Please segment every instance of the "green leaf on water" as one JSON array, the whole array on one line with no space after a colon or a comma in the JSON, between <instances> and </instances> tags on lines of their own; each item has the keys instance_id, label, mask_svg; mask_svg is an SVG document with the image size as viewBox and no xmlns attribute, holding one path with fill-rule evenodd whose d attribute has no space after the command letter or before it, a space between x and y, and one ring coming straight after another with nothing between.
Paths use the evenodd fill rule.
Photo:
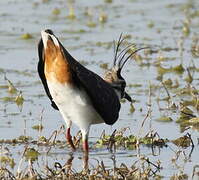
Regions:
<instances>
[{"instance_id":1,"label":"green leaf on water","mask_svg":"<svg viewBox=\"0 0 199 180\"><path fill-rule=\"evenodd\" d=\"M8 84L8 92L11 94L16 94L17 93L17 89L16 88L13 84L9 79L8 80L6 76L4 77Z\"/></svg>"},{"instance_id":2,"label":"green leaf on water","mask_svg":"<svg viewBox=\"0 0 199 180\"><path fill-rule=\"evenodd\" d=\"M14 102L15 98L13 97L5 96L7 97L0 98L3 102Z\"/></svg>"},{"instance_id":3,"label":"green leaf on water","mask_svg":"<svg viewBox=\"0 0 199 180\"><path fill-rule=\"evenodd\" d=\"M27 142L32 139L30 136L24 136L22 135L18 137L17 140L19 142L24 142L22 143Z\"/></svg>"},{"instance_id":4,"label":"green leaf on water","mask_svg":"<svg viewBox=\"0 0 199 180\"><path fill-rule=\"evenodd\" d=\"M38 159L38 157L40 154L38 151L33 148L27 148L25 154L24 155L26 159L27 160L34 161Z\"/></svg>"},{"instance_id":5,"label":"green leaf on water","mask_svg":"<svg viewBox=\"0 0 199 180\"><path fill-rule=\"evenodd\" d=\"M164 122L172 122L174 120L170 117L166 116L163 116L159 118L158 117L157 121Z\"/></svg>"},{"instance_id":6,"label":"green leaf on water","mask_svg":"<svg viewBox=\"0 0 199 180\"><path fill-rule=\"evenodd\" d=\"M172 141L176 146L184 147L185 148L190 146L191 144L191 139L187 136L186 135L181 137L180 137Z\"/></svg>"},{"instance_id":7,"label":"green leaf on water","mask_svg":"<svg viewBox=\"0 0 199 180\"><path fill-rule=\"evenodd\" d=\"M42 136L39 137L39 142L45 142L43 143L47 142L47 141L46 137Z\"/></svg>"},{"instance_id":8,"label":"green leaf on water","mask_svg":"<svg viewBox=\"0 0 199 180\"><path fill-rule=\"evenodd\" d=\"M108 18L106 14L102 12L101 14L100 12L99 21L101 23L106 23Z\"/></svg>"},{"instance_id":9,"label":"green leaf on water","mask_svg":"<svg viewBox=\"0 0 199 180\"><path fill-rule=\"evenodd\" d=\"M168 79L163 82L165 86L166 84L166 87L171 88L173 84L172 80L170 78Z\"/></svg>"},{"instance_id":10,"label":"green leaf on water","mask_svg":"<svg viewBox=\"0 0 199 180\"><path fill-rule=\"evenodd\" d=\"M69 16L68 14L67 18L72 20L76 19L75 11L73 7L71 5L69 8Z\"/></svg>"},{"instance_id":11,"label":"green leaf on water","mask_svg":"<svg viewBox=\"0 0 199 180\"><path fill-rule=\"evenodd\" d=\"M33 37L30 33L26 33L22 35L21 38L21 39L26 40L32 39Z\"/></svg>"},{"instance_id":12,"label":"green leaf on water","mask_svg":"<svg viewBox=\"0 0 199 180\"><path fill-rule=\"evenodd\" d=\"M0 156L0 161L1 165L4 164L4 165L8 165L12 168L14 168L15 164L14 159L8 156Z\"/></svg>"},{"instance_id":13,"label":"green leaf on water","mask_svg":"<svg viewBox=\"0 0 199 180\"><path fill-rule=\"evenodd\" d=\"M55 8L54 10L53 8L52 14L57 15L59 15L61 12L59 8Z\"/></svg>"},{"instance_id":14,"label":"green leaf on water","mask_svg":"<svg viewBox=\"0 0 199 180\"><path fill-rule=\"evenodd\" d=\"M182 74L185 70L183 66L182 65L181 63L180 65L178 65L172 68L173 71L179 74Z\"/></svg>"},{"instance_id":15,"label":"green leaf on water","mask_svg":"<svg viewBox=\"0 0 199 180\"><path fill-rule=\"evenodd\" d=\"M129 108L130 114L131 114L135 112L135 108L133 104L131 102L130 106L130 110Z\"/></svg>"},{"instance_id":16,"label":"green leaf on water","mask_svg":"<svg viewBox=\"0 0 199 180\"><path fill-rule=\"evenodd\" d=\"M15 103L16 101L17 106L22 106L24 101L24 100L21 90L19 94L15 99Z\"/></svg>"},{"instance_id":17,"label":"green leaf on water","mask_svg":"<svg viewBox=\"0 0 199 180\"><path fill-rule=\"evenodd\" d=\"M92 28L96 27L96 23L90 20L90 21L87 22L87 26L91 28Z\"/></svg>"},{"instance_id":18,"label":"green leaf on water","mask_svg":"<svg viewBox=\"0 0 199 180\"><path fill-rule=\"evenodd\" d=\"M190 32L190 28L188 23L184 23L183 28L182 26L182 31L185 37L189 36Z\"/></svg>"},{"instance_id":19,"label":"green leaf on water","mask_svg":"<svg viewBox=\"0 0 199 180\"><path fill-rule=\"evenodd\" d=\"M32 126L32 129L34 129L39 131L43 129L43 127L40 123L39 125L36 125Z\"/></svg>"},{"instance_id":20,"label":"green leaf on water","mask_svg":"<svg viewBox=\"0 0 199 180\"><path fill-rule=\"evenodd\" d=\"M147 25L148 28L153 28L155 25L153 21L150 21Z\"/></svg>"}]
</instances>

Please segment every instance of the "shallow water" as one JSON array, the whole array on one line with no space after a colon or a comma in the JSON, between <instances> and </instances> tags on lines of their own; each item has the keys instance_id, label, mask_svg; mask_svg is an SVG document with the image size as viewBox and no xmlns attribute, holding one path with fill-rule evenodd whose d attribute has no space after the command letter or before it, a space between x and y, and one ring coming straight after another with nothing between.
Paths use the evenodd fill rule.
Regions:
<instances>
[{"instance_id":1,"label":"shallow water","mask_svg":"<svg viewBox=\"0 0 199 180\"><path fill-rule=\"evenodd\" d=\"M182 31L183 21L187 21L187 14L192 13L196 10L199 5L198 0L192 1L180 0L173 2L172 0L162 1L155 0L151 1L143 0L138 1L130 0L121 1L116 0L111 3L107 3L103 1L87 1L75 2L73 5L75 11L76 19L73 20L68 18L70 2L60 0L44 2L40 1L10 0L0 0L0 57L1 61L0 68L0 86L7 85L7 81L4 78L5 75L15 86L18 90L22 92L25 100L21 111L15 102L6 102L1 99L4 97L17 96L8 94L7 88L0 88L0 111L1 115L0 128L0 135L1 139L11 139L16 138L22 135L30 136L35 140L41 135L49 138L53 131L59 129L64 123L60 114L52 109L41 84L37 72L37 64L38 60L37 51L37 44L40 38L40 30L48 28L52 29L64 45L76 59L87 63L86 67L103 76L104 70L99 65L103 63L108 63L110 68L113 58L113 46L110 46L113 40L117 40L121 32L132 37L127 41L135 43L140 47L149 46L156 51L162 48L173 48L169 51L163 51L146 56L151 60L143 60L144 64L138 61L129 61L123 71L123 75L126 80L128 85L138 85L140 86L128 87L127 90L136 101L134 104L136 110L131 115L129 112L130 106L128 102L122 104L119 120L112 127L104 124L96 125L92 125L90 133L90 143L94 144L105 128L107 134L111 134L114 130L126 127L130 127L130 131L125 132L127 135L132 134L137 135L140 131L143 120L147 113L148 108L147 104L149 99L149 84L157 85L161 86L161 82L156 79L159 75L157 67L158 58L161 56L171 58L161 62L162 66L166 68L172 67L178 65L182 62L184 68L191 66L193 61L196 67L198 67L198 58L192 57L190 52L193 36L198 35L199 23L199 17L197 16L191 19L190 27L191 31L188 37L184 37ZM170 143L169 147L161 149L160 155L156 156L151 156L151 149L146 147L141 147L141 154L148 155L152 161L161 160L163 168L160 174L167 178L177 173L182 169L189 175L192 173L194 165L199 164L198 152L198 140L199 136L198 131L191 128L185 132L180 132L180 126L176 122L179 116L179 111L171 111L165 110L167 103L161 100L160 105L164 110L160 111L157 102L158 97L162 98L168 96L163 88L153 89L151 100L151 117L147 119L141 132L140 136L145 136L147 132L151 129L158 133L161 138L165 138L172 140L184 135L189 132L193 139L195 146L189 161L182 163L184 161L179 162L181 168L171 167L171 159L179 148ZM89 165L94 167L97 162L93 159L103 160L106 165L112 167L113 163L109 152L106 148L98 149L91 149ZM130 166L135 159L129 155L136 155L136 151L132 151L123 149L118 149L115 154L116 161L118 165L124 163ZM45 157L52 164L57 160L64 163L68 154L71 150L66 147L64 149L52 148L50 156ZM183 74L169 73L164 74L163 80L170 78L178 80L182 89L186 85L185 78L187 74L186 70ZM2 144L3 148L7 146L13 154L13 157L17 163L21 156L20 152L24 149L23 144L15 147ZM81 151L74 153L73 168L79 170L82 168L76 166L82 161L78 158L82 156ZM31 127L37 125L41 122L41 115L44 128L40 134ZM174 121L165 123L156 120L162 116L171 116ZM101 12L107 15L107 23L100 23L98 19ZM198 74L196 70L194 74L194 80L191 85L198 88ZM29 32L33 37L30 39L23 39L22 35ZM174 101L178 105L181 100L187 97L174 97ZM92 20L96 25L96 27L88 27L87 23ZM61 14L57 15L53 14L54 8L59 8ZM180 43L183 43L183 56L179 52ZM75 127L71 130L73 135L77 133L79 128ZM40 153L45 153L45 148L37 147ZM63 134L58 137L63 141L64 137ZM188 8L189 3L193 4L193 8ZM90 13L90 16L85 15L86 11ZM189 153L191 149L186 149L185 152ZM144 53L140 52L144 59ZM185 39L181 42L182 37Z\"/></svg>"}]
</instances>

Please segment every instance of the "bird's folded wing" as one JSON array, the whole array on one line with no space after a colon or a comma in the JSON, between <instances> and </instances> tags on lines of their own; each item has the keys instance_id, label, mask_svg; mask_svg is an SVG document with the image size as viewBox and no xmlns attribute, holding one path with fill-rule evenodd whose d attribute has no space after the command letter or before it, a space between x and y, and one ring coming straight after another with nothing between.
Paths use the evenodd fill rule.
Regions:
<instances>
[{"instance_id":1,"label":"bird's folded wing","mask_svg":"<svg viewBox=\"0 0 199 180\"><path fill-rule=\"evenodd\" d=\"M63 46L62 46L65 57L70 65L71 69L79 82L82 85L89 96L93 105L100 116L104 119L105 123L111 125L117 121L119 114L120 106L120 102L113 88L99 76L86 68L83 66L78 62L67 52Z\"/></svg>"}]
</instances>

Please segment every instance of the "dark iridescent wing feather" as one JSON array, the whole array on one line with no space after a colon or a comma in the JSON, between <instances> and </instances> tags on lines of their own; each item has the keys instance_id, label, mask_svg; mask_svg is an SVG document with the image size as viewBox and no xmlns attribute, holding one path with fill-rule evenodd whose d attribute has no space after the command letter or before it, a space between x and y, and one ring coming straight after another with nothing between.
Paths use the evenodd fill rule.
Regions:
<instances>
[{"instance_id":1,"label":"dark iridescent wing feather","mask_svg":"<svg viewBox=\"0 0 199 180\"><path fill-rule=\"evenodd\" d=\"M72 57L61 44L63 52L69 64L75 79L83 86L85 90L88 94L96 110L101 116L104 119L105 123L110 125L114 124L117 120L119 116L120 104L120 102L115 92L112 87L99 76L86 68L83 66Z\"/></svg>"},{"instance_id":2,"label":"dark iridescent wing feather","mask_svg":"<svg viewBox=\"0 0 199 180\"><path fill-rule=\"evenodd\" d=\"M43 51L44 48L42 40L40 40L38 46L39 61L38 64L38 72L43 85L47 95L49 98L51 102L51 106L55 109L58 110L58 108L54 101L53 100L48 87L46 79L44 72L44 66Z\"/></svg>"}]
</instances>

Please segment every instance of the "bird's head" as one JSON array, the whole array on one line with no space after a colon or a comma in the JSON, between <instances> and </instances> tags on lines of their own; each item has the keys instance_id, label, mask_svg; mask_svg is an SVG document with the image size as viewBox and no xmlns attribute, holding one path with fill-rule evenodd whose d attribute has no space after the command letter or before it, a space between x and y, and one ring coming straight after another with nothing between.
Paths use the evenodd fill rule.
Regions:
<instances>
[{"instance_id":1,"label":"bird's head","mask_svg":"<svg viewBox=\"0 0 199 180\"><path fill-rule=\"evenodd\" d=\"M132 102L132 100L130 96L125 90L126 86L126 82L124 78L122 77L121 73L123 68L126 63L134 54L140 50L145 49L146 48L141 48L133 50L131 50L135 48L131 48L134 46L135 47L134 43L127 46L123 49L121 51L121 46L125 38L122 37L122 34L121 34L117 43L114 42L114 59L112 68L105 72L104 79L106 82L110 83L110 84L114 89L120 100L121 99L125 98L130 102Z\"/></svg>"},{"instance_id":2,"label":"bird's head","mask_svg":"<svg viewBox=\"0 0 199 180\"><path fill-rule=\"evenodd\" d=\"M59 42L55 35L54 34L52 30L48 29L44 30L42 30L41 33L41 38L43 42L44 46L45 50L46 49L52 46L59 46Z\"/></svg>"},{"instance_id":3,"label":"bird's head","mask_svg":"<svg viewBox=\"0 0 199 180\"><path fill-rule=\"evenodd\" d=\"M44 49L43 50L45 55L45 59L53 59L53 60L60 56L61 56L61 54L60 43L58 39L54 34L52 30L48 29L44 30L42 30L41 33L41 41L43 45Z\"/></svg>"}]
</instances>

